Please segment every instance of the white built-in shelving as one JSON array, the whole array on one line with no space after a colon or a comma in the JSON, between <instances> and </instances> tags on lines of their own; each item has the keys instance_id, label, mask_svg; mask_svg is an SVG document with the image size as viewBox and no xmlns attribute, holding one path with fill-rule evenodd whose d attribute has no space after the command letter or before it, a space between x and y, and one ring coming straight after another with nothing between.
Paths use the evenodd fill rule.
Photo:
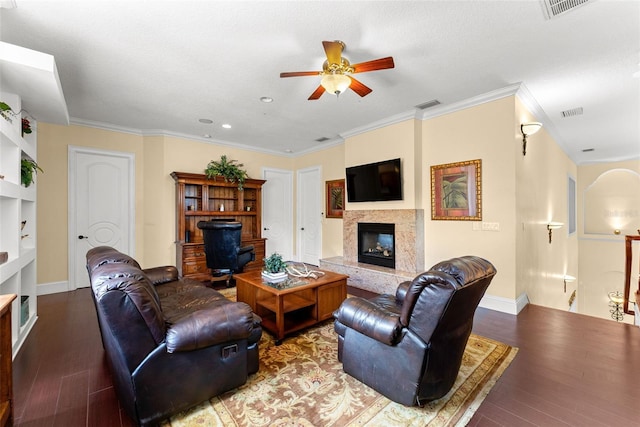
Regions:
<instances>
[{"instance_id":1,"label":"white built-in shelving","mask_svg":"<svg viewBox=\"0 0 640 427\"><path fill-rule=\"evenodd\" d=\"M21 159L26 158L37 161L37 120L45 120L53 123L68 124L69 118L54 60L51 55L0 42L0 100L11 107L11 112L5 112L5 117L0 117L0 203L0 252L8 252L8 260L0 266L0 294L16 294L17 298L12 303L12 348L14 357L37 320L37 291L36 246L37 242L36 217L36 182L27 187L21 185ZM32 133L22 135L22 117L30 121Z\"/></svg>"}]
</instances>

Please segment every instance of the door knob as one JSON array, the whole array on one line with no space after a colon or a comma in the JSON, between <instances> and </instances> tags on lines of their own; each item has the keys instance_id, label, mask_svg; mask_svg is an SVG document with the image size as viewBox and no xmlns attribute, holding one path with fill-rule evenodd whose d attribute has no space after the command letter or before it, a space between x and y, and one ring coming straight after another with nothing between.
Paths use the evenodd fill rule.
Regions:
<instances>
[{"instance_id":1,"label":"door knob","mask_svg":"<svg viewBox=\"0 0 640 427\"><path fill-rule=\"evenodd\" d=\"M301 230L304 231L304 227L301 227Z\"/></svg>"},{"instance_id":2,"label":"door knob","mask_svg":"<svg viewBox=\"0 0 640 427\"><path fill-rule=\"evenodd\" d=\"M82 240L83 239L87 239L90 237L86 236L80 235L79 234L78 239Z\"/></svg>"}]
</instances>

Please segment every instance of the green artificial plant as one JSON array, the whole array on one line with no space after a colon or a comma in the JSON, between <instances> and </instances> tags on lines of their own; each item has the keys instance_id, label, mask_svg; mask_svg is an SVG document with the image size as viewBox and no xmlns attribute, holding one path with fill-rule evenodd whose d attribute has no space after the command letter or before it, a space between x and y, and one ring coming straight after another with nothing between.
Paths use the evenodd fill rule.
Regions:
<instances>
[{"instance_id":1,"label":"green artificial plant","mask_svg":"<svg viewBox=\"0 0 640 427\"><path fill-rule=\"evenodd\" d=\"M239 190L243 190L244 183L248 176L247 172L242 169L243 165L235 160L229 160L226 155L222 155L219 161L211 160L205 169L205 173L208 178L212 178L216 176L221 176L228 182L237 182Z\"/></svg>"},{"instance_id":2,"label":"green artificial plant","mask_svg":"<svg viewBox=\"0 0 640 427\"><path fill-rule=\"evenodd\" d=\"M282 258L283 257L279 254L275 252L268 257L263 259L264 263L264 271L271 273L285 272L287 265Z\"/></svg>"},{"instance_id":3,"label":"green artificial plant","mask_svg":"<svg viewBox=\"0 0 640 427\"><path fill-rule=\"evenodd\" d=\"M36 162L30 159L24 158L21 161L21 182L25 187L29 187L34 181L34 175L40 172L44 172Z\"/></svg>"}]
</instances>

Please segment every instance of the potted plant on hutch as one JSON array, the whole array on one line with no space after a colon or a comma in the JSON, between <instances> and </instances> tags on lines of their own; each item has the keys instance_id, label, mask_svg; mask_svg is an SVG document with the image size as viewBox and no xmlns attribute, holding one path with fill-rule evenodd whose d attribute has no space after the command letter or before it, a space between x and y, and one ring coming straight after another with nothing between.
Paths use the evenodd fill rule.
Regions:
<instances>
[{"instance_id":1,"label":"potted plant on hutch","mask_svg":"<svg viewBox=\"0 0 640 427\"><path fill-rule=\"evenodd\" d=\"M219 161L211 160L205 170L206 177L210 179L219 176L223 177L226 182L237 182L238 190L242 191L243 189L244 183L248 176L247 172L242 169L243 165L235 160L229 160L226 155L222 155Z\"/></svg>"},{"instance_id":2,"label":"potted plant on hutch","mask_svg":"<svg viewBox=\"0 0 640 427\"><path fill-rule=\"evenodd\" d=\"M262 278L266 281L272 283L277 283L285 280L288 276L286 270L287 265L280 254L274 252L268 257L263 259L264 263L264 268L262 272Z\"/></svg>"}]
</instances>

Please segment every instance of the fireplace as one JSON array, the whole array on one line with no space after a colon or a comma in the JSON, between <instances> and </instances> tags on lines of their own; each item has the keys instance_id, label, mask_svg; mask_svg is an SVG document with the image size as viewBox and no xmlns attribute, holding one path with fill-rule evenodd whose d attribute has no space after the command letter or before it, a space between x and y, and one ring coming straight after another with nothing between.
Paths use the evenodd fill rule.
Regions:
<instances>
[{"instance_id":1,"label":"fireplace","mask_svg":"<svg viewBox=\"0 0 640 427\"><path fill-rule=\"evenodd\" d=\"M395 224L375 223L358 223L358 262L392 268L395 268Z\"/></svg>"}]
</instances>

